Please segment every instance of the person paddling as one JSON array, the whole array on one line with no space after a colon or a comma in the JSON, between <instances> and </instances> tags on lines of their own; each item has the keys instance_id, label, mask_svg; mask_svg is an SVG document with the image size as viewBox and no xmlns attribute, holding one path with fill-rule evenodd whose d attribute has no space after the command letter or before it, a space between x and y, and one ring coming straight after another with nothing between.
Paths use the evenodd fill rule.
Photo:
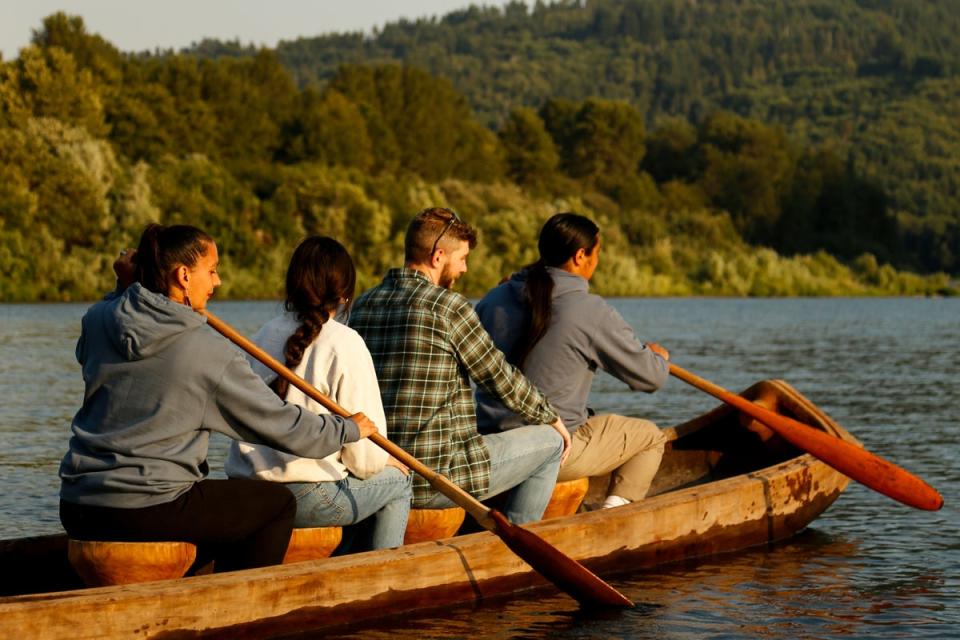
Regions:
<instances>
[{"instance_id":1,"label":"person paddling","mask_svg":"<svg viewBox=\"0 0 960 640\"><path fill-rule=\"evenodd\" d=\"M60 465L60 519L69 536L83 540L136 541L185 541L198 545L198 558L214 559L216 572L279 564L286 551L296 511L295 498L284 485L243 479L208 479L208 448L211 431L315 459L324 457L376 431L376 426L361 413L345 418L314 414L282 400L253 372L248 362L231 344L207 326L200 313L220 283L218 250L211 236L189 225L161 226L153 223L144 230L137 251L121 257L114 266L119 276L118 289L86 311L76 351L85 382L84 402L72 421L69 448Z\"/></svg>"},{"instance_id":2,"label":"person paddling","mask_svg":"<svg viewBox=\"0 0 960 640\"><path fill-rule=\"evenodd\" d=\"M594 415L586 404L596 369L605 370L634 389L653 393L667 381L669 352L655 343L641 343L619 313L598 296L589 293L589 283L599 263L601 244L599 227L588 218L572 213L560 213L550 218L542 228L538 242L540 259L485 295L476 307L480 320L497 345L548 398L572 433L573 441L569 458L559 471L558 482L614 472L601 507L615 507L646 497L664 450L664 436L651 421L611 414ZM477 389L478 427L486 433L510 430L523 421L483 389Z\"/></svg>"}]
</instances>

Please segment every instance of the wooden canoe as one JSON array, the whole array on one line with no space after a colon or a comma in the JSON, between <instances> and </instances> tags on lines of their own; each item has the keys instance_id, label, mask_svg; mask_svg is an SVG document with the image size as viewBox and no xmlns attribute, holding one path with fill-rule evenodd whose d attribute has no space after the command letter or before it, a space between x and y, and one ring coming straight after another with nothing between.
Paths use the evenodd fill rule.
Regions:
<instances>
[{"instance_id":1,"label":"wooden canoe","mask_svg":"<svg viewBox=\"0 0 960 640\"><path fill-rule=\"evenodd\" d=\"M144 638L186 635L192 637L266 637L474 600L515 591L552 588L494 535L483 531L404 547L253 570L123 586L83 589L67 562L64 535L0 541L0 637L55 638ZM819 461L800 452L728 406L721 406L695 419L666 430L669 442L648 499L615 509L587 512L528 525L537 534L603 576L676 560L740 549L795 535L834 502L848 484L848 479ZM856 440L809 401L782 381L763 381L744 392L744 396L849 441Z\"/></svg>"}]
</instances>

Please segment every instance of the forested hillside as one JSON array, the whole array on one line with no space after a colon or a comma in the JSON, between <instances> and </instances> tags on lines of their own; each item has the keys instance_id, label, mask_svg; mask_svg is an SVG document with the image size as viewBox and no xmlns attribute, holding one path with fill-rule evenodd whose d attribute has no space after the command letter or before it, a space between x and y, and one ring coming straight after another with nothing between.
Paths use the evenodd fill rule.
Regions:
<instances>
[{"instance_id":1,"label":"forested hillside","mask_svg":"<svg viewBox=\"0 0 960 640\"><path fill-rule=\"evenodd\" d=\"M300 86L324 86L343 64L402 62L447 78L466 96L481 123L498 129L518 106L541 109L552 97L580 101L590 97L627 101L639 111L647 128L654 128L666 117L677 117L697 126L720 109L771 125L781 125L789 138L801 146L828 149L840 162L879 190L897 228L890 250L896 263L910 269L960 271L960 37L960 0L794 0L786 3L763 0L591 0L584 2L514 3L504 8L471 8L436 19L394 22L368 38L360 34L340 34L281 43L276 52ZM838 248L813 236L799 241L791 235L749 237L785 252ZM244 48L234 43L204 42L193 51L204 56L244 55Z\"/></svg>"},{"instance_id":2,"label":"forested hillside","mask_svg":"<svg viewBox=\"0 0 960 640\"><path fill-rule=\"evenodd\" d=\"M402 259L402 233L412 214L426 205L450 205L481 229L481 240L463 287L475 295L534 257L536 230L554 211L575 210L597 218L603 229L606 253L595 283L598 292L616 295L823 295L932 294L953 292L946 274L919 276L895 270L903 227L887 206L887 194L848 157L829 147L796 141L780 126L720 109L699 119L669 118L650 126L645 113L629 102L596 97L546 99L537 108L513 107L494 129L478 118L469 100L450 81L409 65L343 65L320 86L299 87L274 51L260 50L251 55L206 57L195 54L127 55L85 28L82 19L59 14L47 18L18 58L0 63L0 301L93 299L111 284L110 263L119 248L132 245L147 221L188 222L208 229L220 244L226 297L278 296L286 263L295 243L307 233L326 233L343 240L357 261L361 286L368 286ZM785 258L762 243L785 246L798 255Z\"/></svg>"}]
</instances>

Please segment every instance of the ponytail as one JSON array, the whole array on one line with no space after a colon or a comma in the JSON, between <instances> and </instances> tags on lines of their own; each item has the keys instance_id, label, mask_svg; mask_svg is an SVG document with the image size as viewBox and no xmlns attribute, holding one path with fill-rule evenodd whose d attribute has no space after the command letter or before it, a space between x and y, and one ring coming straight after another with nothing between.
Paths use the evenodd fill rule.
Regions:
<instances>
[{"instance_id":1,"label":"ponytail","mask_svg":"<svg viewBox=\"0 0 960 640\"><path fill-rule=\"evenodd\" d=\"M136 280L145 288L156 293L167 294L172 272L179 266L194 267L202 256L206 254L209 245L214 242L210 235L198 228L187 225L175 225L169 226L153 223L148 225L142 233L134 260L136 267Z\"/></svg>"},{"instance_id":2,"label":"ponytail","mask_svg":"<svg viewBox=\"0 0 960 640\"><path fill-rule=\"evenodd\" d=\"M554 281L547 268L562 266L582 248L589 254L596 248L600 228L588 218L574 213L560 213L551 217L544 225L538 238L539 259L526 267L526 277L523 294L528 310L511 354L511 360L522 370L529 355L548 330L552 315L552 296Z\"/></svg>"},{"instance_id":3,"label":"ponytail","mask_svg":"<svg viewBox=\"0 0 960 640\"><path fill-rule=\"evenodd\" d=\"M511 359L519 369L523 369L527 358L534 347L545 334L550 322L552 311L552 293L554 286L553 280L548 271L545 263L540 259L526 267L526 278L523 291L523 295L528 311L511 354Z\"/></svg>"}]
</instances>

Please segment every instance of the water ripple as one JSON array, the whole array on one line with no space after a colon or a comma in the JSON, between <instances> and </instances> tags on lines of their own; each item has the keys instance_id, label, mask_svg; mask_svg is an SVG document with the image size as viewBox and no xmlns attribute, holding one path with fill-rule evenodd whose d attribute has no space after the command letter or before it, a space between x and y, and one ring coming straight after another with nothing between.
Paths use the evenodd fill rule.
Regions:
<instances>
[{"instance_id":1,"label":"water ripple","mask_svg":"<svg viewBox=\"0 0 960 640\"><path fill-rule=\"evenodd\" d=\"M814 401L870 448L926 479L943 493L947 506L937 513L914 511L855 484L811 528L786 542L702 560L669 565L614 578L611 583L639 603L635 610L611 612L582 611L567 597L553 593L519 596L338 631L345 638L567 638L953 638L960 628L960 511L955 504L960 496L960 430L956 408L960 401L960 299L854 299L741 300L719 299L635 299L614 301L643 339L662 343L680 365L731 390L740 390L763 378L783 378ZM5 490L0 497L0 538L58 531L56 473L83 390L73 352L83 305L0 305L0 434L6 446L0 451L0 474ZM717 406L715 400L675 380L653 395L630 393L619 381L601 373L590 398L595 409L648 417L665 427ZM278 310L277 303L218 303L214 311L249 335ZM214 438L210 464L219 472L227 439ZM299 636L330 638L329 632Z\"/></svg>"}]
</instances>

